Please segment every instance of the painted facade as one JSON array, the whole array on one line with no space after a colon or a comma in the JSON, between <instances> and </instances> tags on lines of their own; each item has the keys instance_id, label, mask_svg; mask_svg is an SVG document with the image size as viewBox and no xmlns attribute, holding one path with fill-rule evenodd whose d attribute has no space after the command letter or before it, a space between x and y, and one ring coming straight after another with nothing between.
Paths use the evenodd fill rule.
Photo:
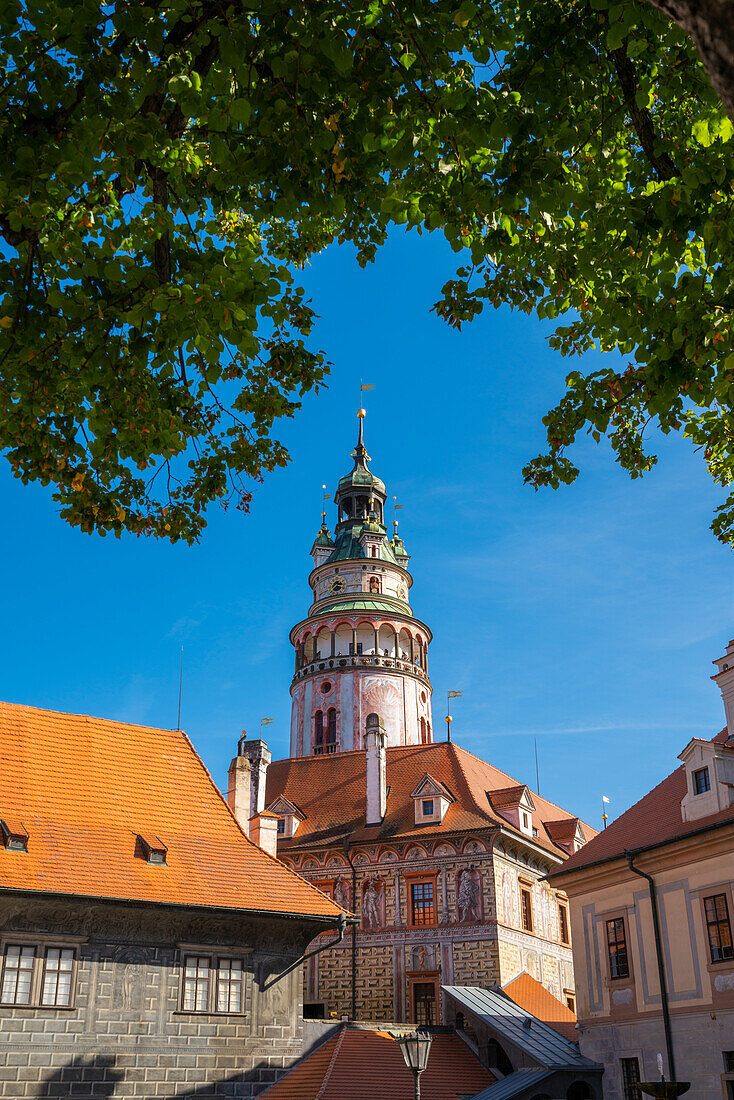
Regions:
<instances>
[{"instance_id":1,"label":"painted facade","mask_svg":"<svg viewBox=\"0 0 734 1100\"><path fill-rule=\"evenodd\" d=\"M348 933L342 945L309 961L304 973L304 1006L307 1014L402 1022L454 1023L441 985L502 985L526 970L562 1001L575 998L571 944L562 942L558 913L566 898L540 879L560 862L493 829L390 845L364 845L346 854L338 850L278 850L281 859L336 900L343 898L352 909L352 870L346 856L354 863L355 912L361 916L361 925ZM423 883L433 884L434 906L428 924L416 925L412 903L412 886ZM522 888L531 893L533 931L523 929L519 897Z\"/></svg>"},{"instance_id":2,"label":"painted facade","mask_svg":"<svg viewBox=\"0 0 734 1100\"><path fill-rule=\"evenodd\" d=\"M694 738L680 754L681 766L553 875L553 885L566 888L570 902L581 1050L586 1056L605 1065L604 1100L628 1100L634 1093L634 1080L657 1080L659 1054L666 1077L691 1082L691 1094L706 1100L731 1100L734 1096L734 949L731 930L734 917L734 750L734 645L732 641L715 677L725 698L728 727L711 740ZM656 923L662 952L660 964L656 943ZM669 1025L667 1036L664 1007L667 1002Z\"/></svg>"}]
</instances>

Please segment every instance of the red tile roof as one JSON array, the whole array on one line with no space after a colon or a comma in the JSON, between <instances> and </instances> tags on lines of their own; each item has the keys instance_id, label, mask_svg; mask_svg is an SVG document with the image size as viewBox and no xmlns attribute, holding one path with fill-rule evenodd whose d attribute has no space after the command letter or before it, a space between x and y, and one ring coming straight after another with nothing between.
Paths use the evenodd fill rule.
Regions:
<instances>
[{"instance_id":1,"label":"red tile roof","mask_svg":"<svg viewBox=\"0 0 734 1100\"><path fill-rule=\"evenodd\" d=\"M185 733L0 703L0 819L21 823L29 835L27 853L6 850L0 843L0 889L71 894L90 897L274 912L335 919L341 911L337 905L250 841L243 833ZM136 850L137 835L160 841L167 850L165 866L149 864Z\"/></svg>"},{"instance_id":2,"label":"red tile roof","mask_svg":"<svg viewBox=\"0 0 734 1100\"><path fill-rule=\"evenodd\" d=\"M577 1015L560 1001L529 973L523 971L519 976L504 986L503 991L519 1006L540 1020L546 1023L572 1042L578 1042L578 1033L576 1029Z\"/></svg>"},{"instance_id":3,"label":"red tile roof","mask_svg":"<svg viewBox=\"0 0 734 1100\"><path fill-rule=\"evenodd\" d=\"M520 784L509 787L493 790L491 793L491 799L492 803L496 808L513 806L518 805L526 789L525 785Z\"/></svg>"},{"instance_id":4,"label":"red tile roof","mask_svg":"<svg viewBox=\"0 0 734 1100\"><path fill-rule=\"evenodd\" d=\"M262 1094L264 1100L414 1100L414 1076L406 1067L398 1044L387 1031L359 1029L343 1025L334 1036L290 1070L286 1075ZM494 1079L457 1035L446 1033L434 1034L427 1067L421 1077L421 1100L455 1100L462 1095L471 1096L493 1083Z\"/></svg>"},{"instance_id":5,"label":"red tile roof","mask_svg":"<svg viewBox=\"0 0 734 1100\"><path fill-rule=\"evenodd\" d=\"M502 815L493 809L490 799L494 791L507 789L511 784L518 790L524 790L511 777L452 742L439 742L435 744L388 748L386 769L388 792L386 815L381 825L365 827L366 753L358 750L318 756L297 757L273 762L267 771L266 806L283 795L305 815L294 838L279 841L279 850L285 854L289 849L342 843L349 837L351 844L420 837L431 834L462 832L500 825L513 832L518 832ZM426 773L447 788L454 798L442 822L416 826L411 793ZM539 835L532 842L565 859L567 853L552 840L543 823L569 816L561 809L533 792L531 796L535 806L532 818ZM582 825L587 838L596 833L589 825Z\"/></svg>"},{"instance_id":6,"label":"red tile roof","mask_svg":"<svg viewBox=\"0 0 734 1100\"><path fill-rule=\"evenodd\" d=\"M563 866L553 873L554 877L585 866L622 857L625 852L648 848L679 839L708 827L734 820L734 805L706 817L691 821L683 821L680 803L686 792L685 768L681 766L677 769L576 853L569 858ZM711 739L715 743L726 741L728 734L725 729Z\"/></svg>"}]
</instances>

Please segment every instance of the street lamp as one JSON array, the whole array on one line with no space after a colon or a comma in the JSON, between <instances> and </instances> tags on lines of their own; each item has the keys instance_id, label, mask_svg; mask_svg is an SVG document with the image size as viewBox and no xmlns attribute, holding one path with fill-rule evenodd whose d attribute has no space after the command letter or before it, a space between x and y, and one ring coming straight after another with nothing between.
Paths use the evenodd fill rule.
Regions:
<instances>
[{"instance_id":1,"label":"street lamp","mask_svg":"<svg viewBox=\"0 0 734 1100\"><path fill-rule=\"evenodd\" d=\"M415 1031L397 1037L396 1041L400 1045L406 1066L410 1069L414 1076L414 1094L415 1100L420 1100L420 1076L427 1066L432 1038L430 1034L424 1032Z\"/></svg>"}]
</instances>

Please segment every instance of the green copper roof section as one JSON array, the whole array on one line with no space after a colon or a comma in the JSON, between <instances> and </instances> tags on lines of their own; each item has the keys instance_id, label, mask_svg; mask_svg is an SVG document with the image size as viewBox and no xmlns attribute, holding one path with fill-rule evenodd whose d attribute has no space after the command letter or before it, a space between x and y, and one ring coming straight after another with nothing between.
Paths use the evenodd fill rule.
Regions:
<instances>
[{"instance_id":1,"label":"green copper roof section","mask_svg":"<svg viewBox=\"0 0 734 1100\"><path fill-rule=\"evenodd\" d=\"M334 550L328 559L328 563L350 560L358 560L366 558L359 540L366 529L370 533L379 533L383 536L379 546L379 560L397 564L398 560L387 538L384 526L368 522L356 521L350 524L343 524L335 535Z\"/></svg>"},{"instance_id":2,"label":"green copper roof section","mask_svg":"<svg viewBox=\"0 0 734 1100\"><path fill-rule=\"evenodd\" d=\"M328 606L320 609L318 613L332 615L337 612L357 611L382 612L393 614L398 610L397 605L398 601L379 600L371 597L358 597L336 600ZM406 610L401 614L410 614ZM398 602L405 603L405 601Z\"/></svg>"}]
</instances>

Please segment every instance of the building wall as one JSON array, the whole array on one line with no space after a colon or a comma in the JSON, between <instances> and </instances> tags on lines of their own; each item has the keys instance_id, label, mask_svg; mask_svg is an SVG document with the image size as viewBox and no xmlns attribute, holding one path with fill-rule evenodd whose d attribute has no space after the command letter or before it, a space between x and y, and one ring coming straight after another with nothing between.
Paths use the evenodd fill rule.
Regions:
<instances>
[{"instance_id":1,"label":"building wall","mask_svg":"<svg viewBox=\"0 0 734 1100\"><path fill-rule=\"evenodd\" d=\"M523 853L522 844L502 846L490 830L483 833L421 838L421 844L409 842L387 846L366 846L350 853L356 870L356 911L362 915L362 925L356 933L357 956L356 1013L358 1019L405 1021L411 1020L411 986L415 983L436 982L439 1022L450 1023L439 987L443 984L505 984L526 968L561 999L564 989L574 990L570 947L557 943L558 925L546 919L535 934L524 933L520 927L519 910L506 914L496 888L499 880L508 890L508 877L521 875L534 883L534 889L555 904L554 892L538 881L552 864ZM313 960L304 974L304 1001L324 1004L326 1015L352 1014L352 947L350 930L341 946ZM278 856L346 906L352 908L352 871L342 852L295 850L290 846ZM436 925L424 927L411 926L409 911L409 888L414 876L434 876ZM468 912L460 906L461 876L467 871L477 886L475 912ZM377 887L379 919L378 927L368 927L364 892L371 881Z\"/></svg>"},{"instance_id":2,"label":"building wall","mask_svg":"<svg viewBox=\"0 0 734 1100\"><path fill-rule=\"evenodd\" d=\"M301 1055L301 969L265 986L299 956L314 927L294 921L244 921L150 909L14 901L0 898L0 949L10 942L43 945L60 937L77 952L73 1000L70 1008L0 1006L0 1098L113 1095L117 1098L147 1097L246 1098L255 1096ZM214 947L230 957L241 957L245 964L243 1011L237 1015L183 1011L181 997L183 944L205 954Z\"/></svg>"},{"instance_id":3,"label":"building wall","mask_svg":"<svg viewBox=\"0 0 734 1100\"><path fill-rule=\"evenodd\" d=\"M578 998L581 1049L586 1056L605 1063L604 1094L607 1100L622 1100L620 1058L638 1057L641 1073L656 1076L657 1052L663 1055L666 1076L670 1076L663 1030L660 988L650 899L646 881L630 873L624 862L583 870L562 880L570 899ZM697 1094L705 1100L720 1100L727 1095L724 1079L724 1051L734 1051L734 959L712 962L704 910L704 897L725 894L730 922L734 927L734 844L734 830L728 827L638 856L635 864L652 875L656 884L677 1078L694 1082ZM612 977L607 940L607 921L622 918L629 960L629 977Z\"/></svg>"}]
</instances>

